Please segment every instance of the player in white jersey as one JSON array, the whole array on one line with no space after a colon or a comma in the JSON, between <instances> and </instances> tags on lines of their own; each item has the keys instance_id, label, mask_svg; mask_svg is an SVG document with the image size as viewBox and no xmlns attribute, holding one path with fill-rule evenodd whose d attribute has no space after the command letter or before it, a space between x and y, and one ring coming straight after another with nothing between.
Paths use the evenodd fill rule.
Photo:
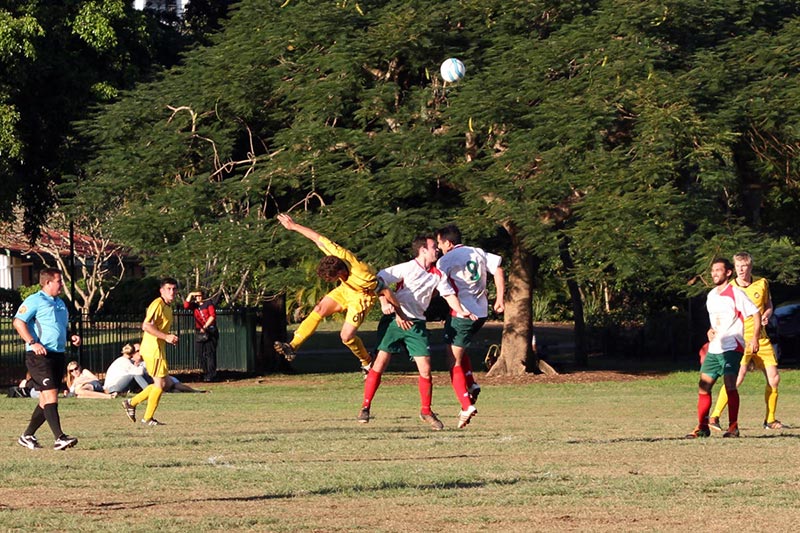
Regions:
<instances>
[{"instance_id":1,"label":"player in white jersey","mask_svg":"<svg viewBox=\"0 0 800 533\"><path fill-rule=\"evenodd\" d=\"M758 340L760 335L761 321L760 311L742 290L729 283L734 268L727 259L717 258L712 261L711 275L715 288L709 292L706 303L711 327L708 332L709 345L708 352L701 366L697 407L698 425L686 438L708 437L710 433L709 426L709 411L712 405L711 390L717 379L722 375L727 393L730 424L723 437L739 437L738 423L739 397L736 381L743 352L756 353L759 347ZM744 319L753 315L754 334L745 347L744 330Z\"/></svg>"},{"instance_id":2,"label":"player in white jersey","mask_svg":"<svg viewBox=\"0 0 800 533\"><path fill-rule=\"evenodd\" d=\"M459 415L458 428L464 428L478 411L474 405L481 387L474 380L471 363L466 351L475 333L482 327L488 315L487 278L489 273L493 276L498 294L493 308L498 314L504 311L505 278L501 264L502 258L478 248L464 246L461 242L461 232L456 225L448 225L436 232L437 244L443 255L436 265L443 275L438 290L451 307L451 313L445 325L446 356L451 370L451 383L462 408Z\"/></svg>"},{"instance_id":3,"label":"player in white jersey","mask_svg":"<svg viewBox=\"0 0 800 533\"><path fill-rule=\"evenodd\" d=\"M382 310L384 314L378 327L378 353L365 380L363 404L357 419L360 423L368 423L370 419L370 407L392 354L405 348L416 364L419 372L418 385L421 404L420 419L430 424L433 430L443 430L443 425L431 408L432 394L432 381L428 330L426 324L425 313L442 276L435 266L437 254L433 237L421 236L412 241L412 253L415 259L383 269L378 274L379 282L388 287L394 286L395 297L400 306L399 310L387 300L385 294L380 296Z\"/></svg>"}]
</instances>

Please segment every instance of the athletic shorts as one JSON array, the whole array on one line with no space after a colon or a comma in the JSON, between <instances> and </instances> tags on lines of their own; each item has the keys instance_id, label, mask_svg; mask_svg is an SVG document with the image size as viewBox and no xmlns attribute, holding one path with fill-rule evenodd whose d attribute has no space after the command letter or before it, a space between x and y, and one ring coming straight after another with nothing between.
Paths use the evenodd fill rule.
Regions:
<instances>
[{"instance_id":1,"label":"athletic shorts","mask_svg":"<svg viewBox=\"0 0 800 533\"><path fill-rule=\"evenodd\" d=\"M27 351L25 356L26 366L32 378L27 382L32 385L33 389L38 391L60 389L65 375L66 366L64 353L53 352L49 352L44 356L37 355L32 351Z\"/></svg>"},{"instance_id":2,"label":"athletic shorts","mask_svg":"<svg viewBox=\"0 0 800 533\"><path fill-rule=\"evenodd\" d=\"M737 351L727 351L719 354L708 353L700 369L700 373L708 375L715 380L724 375L738 375L740 361L742 357L742 353Z\"/></svg>"},{"instance_id":3,"label":"athletic shorts","mask_svg":"<svg viewBox=\"0 0 800 533\"><path fill-rule=\"evenodd\" d=\"M740 364L746 366L752 361L756 369L763 370L769 366L777 366L778 363L771 343L769 338L763 337L759 339L759 351L755 354L749 353L745 353L741 359Z\"/></svg>"},{"instance_id":4,"label":"athletic shorts","mask_svg":"<svg viewBox=\"0 0 800 533\"><path fill-rule=\"evenodd\" d=\"M160 355L152 356L142 353L142 358L145 363L146 369L150 376L156 378L164 378L168 376L169 371L166 359Z\"/></svg>"},{"instance_id":5,"label":"athletic shorts","mask_svg":"<svg viewBox=\"0 0 800 533\"><path fill-rule=\"evenodd\" d=\"M377 298L374 293L369 293L356 291L349 287L342 284L337 287L326 295L338 303L346 311L345 322L346 322L358 328L364 321L368 312Z\"/></svg>"},{"instance_id":6,"label":"athletic shorts","mask_svg":"<svg viewBox=\"0 0 800 533\"><path fill-rule=\"evenodd\" d=\"M429 333L427 329L425 320L414 320L411 330L403 330L397 323L395 319L396 314L391 315L383 315L377 329L378 350L390 353L399 353L405 348L408 352L411 358L430 356L429 341Z\"/></svg>"},{"instance_id":7,"label":"athletic shorts","mask_svg":"<svg viewBox=\"0 0 800 533\"><path fill-rule=\"evenodd\" d=\"M486 316L475 321L465 318L449 316L445 322L444 329L444 340L446 344L466 348L470 345L473 337L481 328L486 320Z\"/></svg>"}]
</instances>

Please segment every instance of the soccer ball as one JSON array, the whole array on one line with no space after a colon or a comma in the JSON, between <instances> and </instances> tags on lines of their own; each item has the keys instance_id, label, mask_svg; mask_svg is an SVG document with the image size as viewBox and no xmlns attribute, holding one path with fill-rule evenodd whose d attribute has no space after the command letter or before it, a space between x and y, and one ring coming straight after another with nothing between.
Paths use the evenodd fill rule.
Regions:
<instances>
[{"instance_id":1,"label":"soccer ball","mask_svg":"<svg viewBox=\"0 0 800 533\"><path fill-rule=\"evenodd\" d=\"M455 82L461 80L465 75L466 69L463 62L456 58L447 58L442 64L440 68L440 73L443 80L447 82Z\"/></svg>"}]
</instances>

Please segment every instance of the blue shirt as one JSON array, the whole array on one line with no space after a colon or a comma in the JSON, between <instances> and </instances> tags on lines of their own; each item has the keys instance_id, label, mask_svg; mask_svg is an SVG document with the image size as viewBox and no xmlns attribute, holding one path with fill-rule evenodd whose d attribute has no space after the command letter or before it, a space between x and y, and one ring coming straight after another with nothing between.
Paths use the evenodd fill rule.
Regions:
<instances>
[{"instance_id":1,"label":"blue shirt","mask_svg":"<svg viewBox=\"0 0 800 533\"><path fill-rule=\"evenodd\" d=\"M51 297L42 290L24 299L15 317L26 323L29 331L33 337L33 341L42 344L48 351L63 353L66 347L68 323L68 310L63 301L58 297ZM26 344L26 350L31 352L31 344Z\"/></svg>"}]
</instances>

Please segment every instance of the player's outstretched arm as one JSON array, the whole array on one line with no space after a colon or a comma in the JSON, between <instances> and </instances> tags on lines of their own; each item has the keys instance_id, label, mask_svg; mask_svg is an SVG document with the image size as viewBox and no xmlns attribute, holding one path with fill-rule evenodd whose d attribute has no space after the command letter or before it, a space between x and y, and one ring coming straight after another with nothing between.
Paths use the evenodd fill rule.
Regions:
<instances>
[{"instance_id":1,"label":"player's outstretched arm","mask_svg":"<svg viewBox=\"0 0 800 533\"><path fill-rule=\"evenodd\" d=\"M321 235L312 229L295 222L290 215L281 213L277 217L279 223L285 228L291 231L294 231L299 233L319 246L320 245L319 240Z\"/></svg>"}]
</instances>

